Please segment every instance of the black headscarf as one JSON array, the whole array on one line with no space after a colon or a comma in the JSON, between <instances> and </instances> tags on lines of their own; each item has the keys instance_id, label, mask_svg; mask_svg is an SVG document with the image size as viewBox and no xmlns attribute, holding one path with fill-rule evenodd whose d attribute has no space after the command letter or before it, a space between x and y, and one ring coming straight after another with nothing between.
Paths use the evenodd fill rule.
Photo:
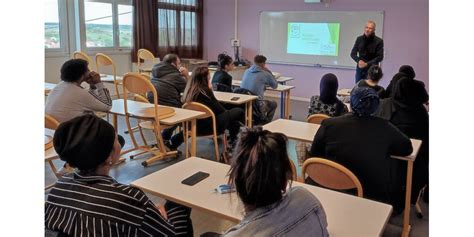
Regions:
<instances>
[{"instance_id":1,"label":"black headscarf","mask_svg":"<svg viewBox=\"0 0 474 237\"><path fill-rule=\"evenodd\" d=\"M418 107L425 103L424 90L421 85L414 80L407 78L401 78L395 85L391 97L394 102L398 105L411 107L416 106Z\"/></svg>"},{"instance_id":2,"label":"black headscarf","mask_svg":"<svg viewBox=\"0 0 474 237\"><path fill-rule=\"evenodd\" d=\"M68 164L81 170L88 170L96 168L108 158L113 148L115 140L115 130L109 123L93 115L83 115L62 123L55 132L53 140L54 147L61 160L66 161Z\"/></svg>"},{"instance_id":3,"label":"black headscarf","mask_svg":"<svg viewBox=\"0 0 474 237\"><path fill-rule=\"evenodd\" d=\"M351 95L350 104L352 109L356 115L361 116L371 116L377 109L379 105L379 97L376 91L368 87L357 87L351 91Z\"/></svg>"},{"instance_id":4,"label":"black headscarf","mask_svg":"<svg viewBox=\"0 0 474 237\"><path fill-rule=\"evenodd\" d=\"M320 98L323 103L328 104L332 104L339 100L336 98L338 87L338 81L337 77L333 74L329 73L324 75L321 79L320 84Z\"/></svg>"},{"instance_id":5,"label":"black headscarf","mask_svg":"<svg viewBox=\"0 0 474 237\"><path fill-rule=\"evenodd\" d=\"M408 65L403 65L399 68L399 72L403 73L410 79L414 79L416 75L414 70L412 66Z\"/></svg>"}]
</instances>

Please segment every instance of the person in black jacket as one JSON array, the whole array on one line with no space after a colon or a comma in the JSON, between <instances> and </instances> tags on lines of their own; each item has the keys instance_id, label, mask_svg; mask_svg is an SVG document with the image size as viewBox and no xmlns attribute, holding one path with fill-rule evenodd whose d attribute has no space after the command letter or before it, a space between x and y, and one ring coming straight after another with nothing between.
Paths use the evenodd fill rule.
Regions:
<instances>
[{"instance_id":1,"label":"person in black jacket","mask_svg":"<svg viewBox=\"0 0 474 237\"><path fill-rule=\"evenodd\" d=\"M359 80L367 78L367 72L371 65L377 65L383 60L384 54L383 56L384 49L383 40L375 35L375 30L376 24L372 21L368 21L365 27L364 34L358 37L357 38L353 47L350 55L353 60L357 63L356 69L355 82L357 83Z\"/></svg>"},{"instance_id":2,"label":"person in black jacket","mask_svg":"<svg viewBox=\"0 0 474 237\"><path fill-rule=\"evenodd\" d=\"M223 133L225 129L228 129L230 137L229 141L231 145L235 143L240 128L243 124L244 118L244 110L236 107L228 110L223 107L215 97L213 92L210 88L209 83L210 76L208 67L203 66L193 69L192 77L188 82L183 97L183 103L196 102L203 104L210 108L213 112L216 118L217 135ZM201 119L197 121L197 135L207 135L212 134L212 118L207 118L205 119Z\"/></svg>"},{"instance_id":3,"label":"person in black jacket","mask_svg":"<svg viewBox=\"0 0 474 237\"><path fill-rule=\"evenodd\" d=\"M184 91L189 74L188 70L181 66L181 59L175 54L168 54L163 58L163 62L155 65L152 70L152 77L151 82L154 86L158 95L158 104L168 106L180 108L182 107L181 99L181 95ZM172 150L176 150L179 145L183 143L184 139L181 133L171 137L171 135L177 126L176 126L163 130L162 135L166 145ZM150 102L154 102L153 94L148 92L148 99Z\"/></svg>"},{"instance_id":4,"label":"person in black jacket","mask_svg":"<svg viewBox=\"0 0 474 237\"><path fill-rule=\"evenodd\" d=\"M224 54L220 57L219 58L218 65L218 69L214 74L212 80L212 87L214 91L231 92L232 92L232 77L228 72L233 70L235 67L232 58L229 56Z\"/></svg>"},{"instance_id":5,"label":"person in black jacket","mask_svg":"<svg viewBox=\"0 0 474 237\"><path fill-rule=\"evenodd\" d=\"M390 157L391 155L404 156L411 154L412 148L410 139L386 120L372 116L379 104L379 99L377 94L373 89L365 87L354 88L351 94L351 107L354 112L339 117L324 119L315 136L309 154L314 157L320 157L328 159L343 165L355 174L361 182L364 192L364 197L391 204L394 208L394 212L398 214L404 209L404 192L403 187L405 174L403 168L407 165L404 161Z\"/></svg>"},{"instance_id":6,"label":"person in black jacket","mask_svg":"<svg viewBox=\"0 0 474 237\"><path fill-rule=\"evenodd\" d=\"M398 82L399 81L404 78L407 78L414 81L413 85L412 86L417 88L416 91L416 95L419 97L418 100L421 100L423 104L427 104L429 99L428 93L427 92L425 88L425 84L421 81L415 79L416 74L412 66L408 65L403 65L399 68L399 72L393 76L393 77L386 89L384 98L391 98L393 89Z\"/></svg>"},{"instance_id":7,"label":"person in black jacket","mask_svg":"<svg viewBox=\"0 0 474 237\"><path fill-rule=\"evenodd\" d=\"M421 189L428 184L429 144L429 120L428 113L422 104L425 102L425 94L424 90L421 90L418 82L412 79L406 78L402 78L395 84L390 98L382 100L378 110L375 115L389 121L399 129L406 135L412 138L421 140L422 144L420 150L414 163L413 177L412 196L411 204L414 204Z\"/></svg>"}]
</instances>

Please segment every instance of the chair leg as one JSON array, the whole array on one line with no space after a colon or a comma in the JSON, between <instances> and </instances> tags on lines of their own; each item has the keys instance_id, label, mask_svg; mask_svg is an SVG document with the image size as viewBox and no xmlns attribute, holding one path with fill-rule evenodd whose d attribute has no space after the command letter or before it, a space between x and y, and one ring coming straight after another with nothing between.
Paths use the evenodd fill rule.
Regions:
<instances>
[{"instance_id":1,"label":"chair leg","mask_svg":"<svg viewBox=\"0 0 474 237\"><path fill-rule=\"evenodd\" d=\"M227 137L225 133L225 131L222 135L223 137L222 142L223 140L223 157L225 164L229 164L229 161L227 156L227 152L228 144Z\"/></svg>"},{"instance_id":2,"label":"chair leg","mask_svg":"<svg viewBox=\"0 0 474 237\"><path fill-rule=\"evenodd\" d=\"M214 134L213 138L215 150L215 157L217 162L219 162L219 156L218 145L217 136L218 135Z\"/></svg>"},{"instance_id":3,"label":"chair leg","mask_svg":"<svg viewBox=\"0 0 474 237\"><path fill-rule=\"evenodd\" d=\"M50 166L52 171L57 178L60 178L60 176L57 171L56 167L55 167L53 162L50 160L48 160L48 162Z\"/></svg>"},{"instance_id":4,"label":"chair leg","mask_svg":"<svg viewBox=\"0 0 474 237\"><path fill-rule=\"evenodd\" d=\"M426 186L422 188L419 193L417 198L415 206L416 216L420 219L424 218L423 217L423 213L421 209L420 202L422 196L426 187Z\"/></svg>"}]
</instances>

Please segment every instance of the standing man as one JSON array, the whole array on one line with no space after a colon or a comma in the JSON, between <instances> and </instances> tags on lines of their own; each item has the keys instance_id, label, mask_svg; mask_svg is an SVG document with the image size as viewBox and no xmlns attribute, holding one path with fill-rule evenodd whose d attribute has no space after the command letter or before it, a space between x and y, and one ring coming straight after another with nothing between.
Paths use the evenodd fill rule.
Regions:
<instances>
[{"instance_id":1,"label":"standing man","mask_svg":"<svg viewBox=\"0 0 474 237\"><path fill-rule=\"evenodd\" d=\"M356 69L355 82L357 83L359 80L367 78L367 72L371 65L378 65L383 59L384 46L383 45L383 40L375 35L375 31L376 25L374 21L369 20L366 24L364 31L364 34L358 37L357 38L353 47L351 51L351 57L357 64Z\"/></svg>"}]
</instances>

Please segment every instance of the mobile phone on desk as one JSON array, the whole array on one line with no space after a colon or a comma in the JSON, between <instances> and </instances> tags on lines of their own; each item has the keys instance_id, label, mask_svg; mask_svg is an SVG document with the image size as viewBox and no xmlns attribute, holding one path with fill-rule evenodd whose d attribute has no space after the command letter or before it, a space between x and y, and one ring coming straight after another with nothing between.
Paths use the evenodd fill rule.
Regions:
<instances>
[{"instance_id":1,"label":"mobile phone on desk","mask_svg":"<svg viewBox=\"0 0 474 237\"><path fill-rule=\"evenodd\" d=\"M183 180L182 181L181 183L187 185L192 186L198 183L209 176L209 173L207 173L199 171L199 172L196 173L190 176Z\"/></svg>"},{"instance_id":2,"label":"mobile phone on desk","mask_svg":"<svg viewBox=\"0 0 474 237\"><path fill-rule=\"evenodd\" d=\"M241 98L239 97L233 97L229 100L234 101L238 100Z\"/></svg>"}]
</instances>

